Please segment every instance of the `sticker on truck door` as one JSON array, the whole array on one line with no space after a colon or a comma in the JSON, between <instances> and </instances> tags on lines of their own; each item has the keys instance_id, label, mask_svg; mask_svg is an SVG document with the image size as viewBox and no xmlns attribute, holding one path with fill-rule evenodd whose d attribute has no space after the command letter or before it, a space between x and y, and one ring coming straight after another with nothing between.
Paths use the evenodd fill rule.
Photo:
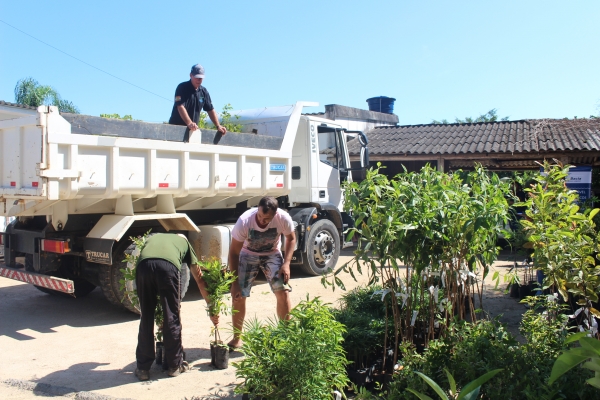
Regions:
<instances>
[{"instance_id":1,"label":"sticker on truck door","mask_svg":"<svg viewBox=\"0 0 600 400\"><path fill-rule=\"evenodd\" d=\"M270 164L270 171L286 171L286 165L284 164Z\"/></svg>"}]
</instances>

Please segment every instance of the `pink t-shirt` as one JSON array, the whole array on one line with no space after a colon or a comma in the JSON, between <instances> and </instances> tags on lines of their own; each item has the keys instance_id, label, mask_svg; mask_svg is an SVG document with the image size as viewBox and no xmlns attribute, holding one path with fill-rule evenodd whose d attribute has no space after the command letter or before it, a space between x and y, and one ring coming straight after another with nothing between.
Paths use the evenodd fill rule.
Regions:
<instances>
[{"instance_id":1,"label":"pink t-shirt","mask_svg":"<svg viewBox=\"0 0 600 400\"><path fill-rule=\"evenodd\" d=\"M281 243L280 238L281 234L288 235L292 233L294 229L292 219L289 214L285 211L278 209L275 216L265 228L260 228L256 221L256 215L259 208L252 208L241 215L238 219L232 231L232 237L238 241L243 242L243 251L253 255L270 255L280 251L280 247Z\"/></svg>"}]
</instances>

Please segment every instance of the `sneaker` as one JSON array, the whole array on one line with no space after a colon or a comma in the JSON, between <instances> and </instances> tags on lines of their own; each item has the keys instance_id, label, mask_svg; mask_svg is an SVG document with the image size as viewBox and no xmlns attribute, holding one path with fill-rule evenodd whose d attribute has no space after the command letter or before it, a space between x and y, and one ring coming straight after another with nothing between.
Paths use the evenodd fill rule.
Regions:
<instances>
[{"instance_id":1,"label":"sneaker","mask_svg":"<svg viewBox=\"0 0 600 400\"><path fill-rule=\"evenodd\" d=\"M179 367L173 368L168 370L168 375L171 377L176 377L180 375L180 374L190 370L190 367L187 361L182 361L181 365Z\"/></svg>"},{"instance_id":2,"label":"sneaker","mask_svg":"<svg viewBox=\"0 0 600 400\"><path fill-rule=\"evenodd\" d=\"M149 370L141 370L136 368L135 373L135 374L139 379L141 381L145 381L149 380Z\"/></svg>"}]
</instances>

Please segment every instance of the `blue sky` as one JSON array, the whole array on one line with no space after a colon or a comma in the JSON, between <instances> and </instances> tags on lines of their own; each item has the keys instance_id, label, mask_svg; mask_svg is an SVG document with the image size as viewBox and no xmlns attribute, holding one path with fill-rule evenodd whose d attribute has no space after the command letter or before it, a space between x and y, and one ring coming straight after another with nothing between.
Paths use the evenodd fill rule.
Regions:
<instances>
[{"instance_id":1,"label":"blue sky","mask_svg":"<svg viewBox=\"0 0 600 400\"><path fill-rule=\"evenodd\" d=\"M190 67L198 62L206 67L206 85L218 110L227 102L237 109L291 104L298 100L316 101L323 105L332 103L367 109L366 98L383 95L396 98L395 109L401 124L429 123L433 119L475 117L496 107L500 116L512 119L580 117L600 114L600 0L550 1L426 1L288 1L110 1L22 1L0 0L0 20L94 66L160 96L155 96L85 65L0 22L0 100L13 101L15 84L21 78L32 77L41 84L50 85L85 114L117 113L148 121L161 122L169 119L176 84L188 79Z\"/></svg>"}]
</instances>

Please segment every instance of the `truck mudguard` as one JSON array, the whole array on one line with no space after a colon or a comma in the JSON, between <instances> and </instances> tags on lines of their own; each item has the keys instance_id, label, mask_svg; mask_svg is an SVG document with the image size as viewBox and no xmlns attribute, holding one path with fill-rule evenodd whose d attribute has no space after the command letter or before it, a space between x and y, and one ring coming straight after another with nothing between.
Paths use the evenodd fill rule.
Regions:
<instances>
[{"instance_id":1,"label":"truck mudguard","mask_svg":"<svg viewBox=\"0 0 600 400\"><path fill-rule=\"evenodd\" d=\"M113 261L112 254L113 254L112 250L115 240L109 239L93 238L87 237L84 241L84 250L86 261L91 262L103 264L112 265Z\"/></svg>"},{"instance_id":2,"label":"truck mudguard","mask_svg":"<svg viewBox=\"0 0 600 400\"><path fill-rule=\"evenodd\" d=\"M337 206L331 203L310 203L314 206L327 213L329 218L334 224L340 233L343 232L343 222L341 214Z\"/></svg>"},{"instance_id":3,"label":"truck mudguard","mask_svg":"<svg viewBox=\"0 0 600 400\"><path fill-rule=\"evenodd\" d=\"M305 236L304 234L307 226L311 225L312 215L314 214L318 214L316 207L309 206L305 208L293 208L288 211L293 221L297 223L298 225L297 233L299 234L297 238L298 244L297 249L303 252L305 251Z\"/></svg>"}]
</instances>

